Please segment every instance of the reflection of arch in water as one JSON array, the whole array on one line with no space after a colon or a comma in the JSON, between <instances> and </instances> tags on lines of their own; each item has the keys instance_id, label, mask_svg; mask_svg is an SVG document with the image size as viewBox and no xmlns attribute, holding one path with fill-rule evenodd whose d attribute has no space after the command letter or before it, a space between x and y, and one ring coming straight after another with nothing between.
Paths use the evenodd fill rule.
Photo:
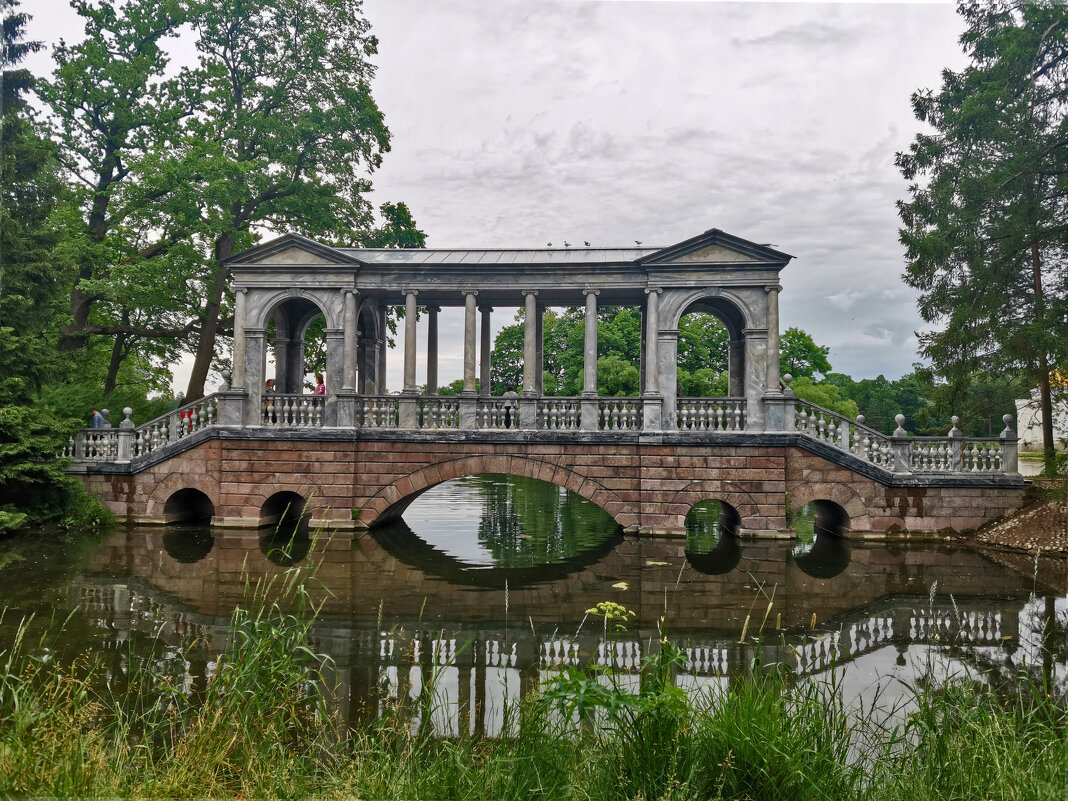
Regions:
<instances>
[{"instance_id":1,"label":"reflection of arch in water","mask_svg":"<svg viewBox=\"0 0 1068 801\"><path fill-rule=\"evenodd\" d=\"M638 518L629 505L595 479L583 476L563 467L524 457L487 454L471 456L428 466L397 480L374 495L364 506L361 517L371 527L400 519L404 512L418 497L429 489L451 479L482 474L504 474L536 479L562 487L589 500L606 512L623 528L637 526Z\"/></svg>"},{"instance_id":2,"label":"reflection of arch in water","mask_svg":"<svg viewBox=\"0 0 1068 801\"><path fill-rule=\"evenodd\" d=\"M793 561L805 573L813 578L826 579L836 576L843 572L850 562L850 552L844 534L849 525L849 518L844 508L833 501L818 499L810 502L812 513L812 544L802 544L796 547L792 555Z\"/></svg>"},{"instance_id":3,"label":"reflection of arch in water","mask_svg":"<svg viewBox=\"0 0 1068 801\"><path fill-rule=\"evenodd\" d=\"M439 577L453 584L494 589L518 589L559 580L599 562L622 541L622 529L618 528L598 545L583 551L565 562L557 562L529 567L499 568L472 567L461 560L443 552L418 537L402 519L375 527L370 534L395 559L428 575Z\"/></svg>"},{"instance_id":4,"label":"reflection of arch in water","mask_svg":"<svg viewBox=\"0 0 1068 801\"><path fill-rule=\"evenodd\" d=\"M167 524L178 523L190 524L197 523L206 524L210 522L215 513L214 505L208 495L199 489L186 487L175 492L168 497L163 508L163 514Z\"/></svg>"},{"instance_id":5,"label":"reflection of arch in water","mask_svg":"<svg viewBox=\"0 0 1068 801\"><path fill-rule=\"evenodd\" d=\"M289 533L302 531L306 533L310 524L311 512L308 502L296 492L284 490L273 494L266 498L260 507L260 528L269 526L279 532Z\"/></svg>"},{"instance_id":6,"label":"reflection of arch in water","mask_svg":"<svg viewBox=\"0 0 1068 801\"><path fill-rule=\"evenodd\" d=\"M162 544L165 552L178 563L191 564L198 562L207 556L214 546L214 537L206 526L194 525L171 526L163 535Z\"/></svg>"},{"instance_id":7,"label":"reflection of arch in water","mask_svg":"<svg viewBox=\"0 0 1068 801\"><path fill-rule=\"evenodd\" d=\"M741 558L741 550L737 535L741 522L737 509L727 502L716 499L710 499L695 504L686 517L687 541L685 554L688 562L695 570L707 575L720 575L728 573L736 567Z\"/></svg>"},{"instance_id":8,"label":"reflection of arch in water","mask_svg":"<svg viewBox=\"0 0 1068 801\"><path fill-rule=\"evenodd\" d=\"M262 534L259 539L259 548L269 561L281 567L290 567L303 561L309 554L312 542L306 530L290 530L288 533L280 528Z\"/></svg>"}]
</instances>

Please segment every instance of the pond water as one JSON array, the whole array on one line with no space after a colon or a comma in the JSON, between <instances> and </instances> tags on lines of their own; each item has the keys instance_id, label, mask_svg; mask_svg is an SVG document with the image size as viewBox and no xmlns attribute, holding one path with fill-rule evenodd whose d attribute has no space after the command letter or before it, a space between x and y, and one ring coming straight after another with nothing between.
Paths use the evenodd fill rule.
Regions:
<instances>
[{"instance_id":1,"label":"pond water","mask_svg":"<svg viewBox=\"0 0 1068 801\"><path fill-rule=\"evenodd\" d=\"M738 539L734 510L715 503L699 504L687 519L687 539L626 537L606 514L584 499L550 484L512 476L484 475L450 481L425 493L405 511L403 520L355 539L214 530L194 527L125 528L98 539L29 534L0 542L0 651L8 647L20 619L33 614L32 635L44 634L50 658L71 658L88 649L109 659L108 678L120 686L138 654L187 687L201 687L228 641L231 610L247 601L249 583L321 559L308 590L322 606L312 647L331 656L337 704L352 720L374 713L384 698L414 697L432 677L438 698L431 721L438 735L480 731L497 736L506 725L505 707L542 685L566 665L600 665L634 683L633 669L657 648L662 632L681 647L688 661L675 680L687 693L717 693L756 657L815 679L834 671L842 692L861 704L877 696L892 704L901 683L963 671L1010 679L1022 670L1068 693L1066 562L948 545L846 542L821 518L804 513L795 522L796 540ZM609 600L632 612L624 632L612 633L588 610Z\"/></svg>"}]
</instances>

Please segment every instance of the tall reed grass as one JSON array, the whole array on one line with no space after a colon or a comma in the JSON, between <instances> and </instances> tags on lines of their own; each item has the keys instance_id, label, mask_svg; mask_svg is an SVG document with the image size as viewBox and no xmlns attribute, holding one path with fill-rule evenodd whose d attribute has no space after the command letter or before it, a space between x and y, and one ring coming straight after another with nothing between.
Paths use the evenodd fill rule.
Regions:
<instances>
[{"instance_id":1,"label":"tall reed grass","mask_svg":"<svg viewBox=\"0 0 1068 801\"><path fill-rule=\"evenodd\" d=\"M1066 701L1025 682L1022 693L1002 693L976 680L912 687L914 711L894 728L845 711L834 683L799 681L781 666L756 664L717 700L693 701L674 685L683 655L665 639L641 667L642 679L638 693L584 670L566 671L539 696L517 708L519 736L494 739L478 736L436 740L430 726L413 727L413 719L429 720L434 694L429 686L414 707L387 706L377 719L350 732L330 709L329 660L311 647L318 607L311 601L315 559L250 588L247 602L231 616L231 641L213 659L214 669L200 690L179 688L153 669L153 660L127 657L129 685L125 693L111 691L105 664L89 655L72 661L59 659L47 635L30 641L28 620L0 656L0 796L109 797L512 799L852 799L1064 799L1068 764Z\"/></svg>"}]
</instances>

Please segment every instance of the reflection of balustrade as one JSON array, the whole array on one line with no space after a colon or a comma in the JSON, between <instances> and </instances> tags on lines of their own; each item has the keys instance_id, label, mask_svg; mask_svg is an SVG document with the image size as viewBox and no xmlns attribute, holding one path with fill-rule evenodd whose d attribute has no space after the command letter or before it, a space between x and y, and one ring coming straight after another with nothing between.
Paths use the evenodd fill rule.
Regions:
<instances>
[{"instance_id":1,"label":"reflection of balustrade","mask_svg":"<svg viewBox=\"0 0 1068 801\"><path fill-rule=\"evenodd\" d=\"M965 642L975 644L995 644L1001 641L1001 612L945 610L913 610L910 620L909 635L910 639L920 642Z\"/></svg>"},{"instance_id":2,"label":"reflection of balustrade","mask_svg":"<svg viewBox=\"0 0 1068 801\"><path fill-rule=\"evenodd\" d=\"M745 426L746 401L742 398L712 398L688 397L678 399L677 421L679 429L685 431L743 431Z\"/></svg>"},{"instance_id":3,"label":"reflection of balustrade","mask_svg":"<svg viewBox=\"0 0 1068 801\"><path fill-rule=\"evenodd\" d=\"M694 674L701 675L728 675L728 649L711 646L690 646L683 649L687 662L685 669Z\"/></svg>"},{"instance_id":4,"label":"reflection of balustrade","mask_svg":"<svg viewBox=\"0 0 1068 801\"><path fill-rule=\"evenodd\" d=\"M596 661L597 665L604 668L630 671L639 668L641 664L641 644L637 641L602 641L598 646Z\"/></svg>"}]
</instances>

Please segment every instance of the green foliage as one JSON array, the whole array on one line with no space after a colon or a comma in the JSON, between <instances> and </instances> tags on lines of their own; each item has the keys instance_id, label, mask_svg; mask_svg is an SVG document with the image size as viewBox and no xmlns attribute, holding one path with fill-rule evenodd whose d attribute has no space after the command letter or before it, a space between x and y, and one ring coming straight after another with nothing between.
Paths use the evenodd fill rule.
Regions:
<instances>
[{"instance_id":1,"label":"green foliage","mask_svg":"<svg viewBox=\"0 0 1068 801\"><path fill-rule=\"evenodd\" d=\"M851 399L842 396L841 388L834 384L826 382L815 383L811 377L800 377L793 381L790 386L798 397L829 409L851 419L855 418L859 413L857 404Z\"/></svg>"},{"instance_id":2,"label":"green foliage","mask_svg":"<svg viewBox=\"0 0 1068 801\"><path fill-rule=\"evenodd\" d=\"M713 314L693 313L684 316L680 324L679 343L679 381L684 396L723 396L727 395L728 335L724 326ZM598 310L598 358L597 373L598 393L603 396L636 396L640 394L641 313L637 309L626 307L603 307ZM559 311L548 309L543 315L544 389L546 395L577 396L583 392L585 318L583 310L573 306ZM523 386L524 315L522 310L516 314L517 323L503 327L496 337L491 360L493 394L500 394L510 387L517 390Z\"/></svg>"},{"instance_id":3,"label":"green foliage","mask_svg":"<svg viewBox=\"0 0 1068 801\"><path fill-rule=\"evenodd\" d=\"M723 375L725 385L729 362L729 335L723 323L714 315L704 313L692 312L683 316L679 324L678 344L677 349L679 370L689 375ZM708 394L703 392L687 392L683 394L696 396ZM727 395L725 390L721 396Z\"/></svg>"},{"instance_id":4,"label":"green foliage","mask_svg":"<svg viewBox=\"0 0 1068 801\"><path fill-rule=\"evenodd\" d=\"M796 378L806 377L816 380L820 379L831 371L831 366L827 358L830 348L816 345L811 336L805 332L795 327L791 327L784 332L780 339L780 369L782 375L789 374Z\"/></svg>"}]
</instances>

